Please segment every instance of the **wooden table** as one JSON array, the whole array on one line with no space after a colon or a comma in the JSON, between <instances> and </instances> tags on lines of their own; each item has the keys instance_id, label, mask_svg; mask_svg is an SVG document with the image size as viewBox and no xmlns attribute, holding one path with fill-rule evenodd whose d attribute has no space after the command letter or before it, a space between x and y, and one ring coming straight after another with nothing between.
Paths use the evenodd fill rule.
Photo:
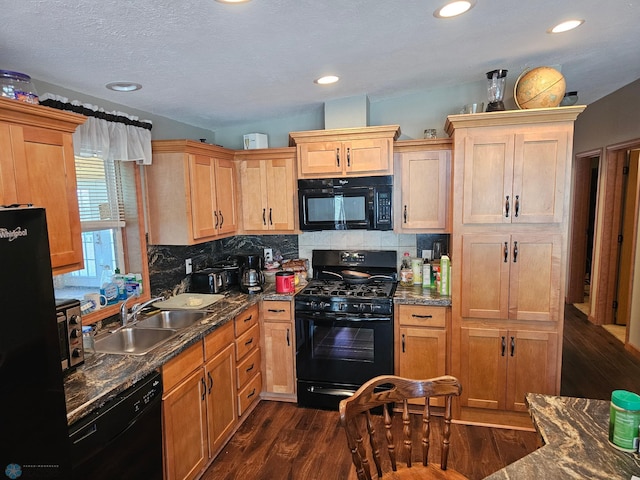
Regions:
<instances>
[{"instance_id":1,"label":"wooden table","mask_svg":"<svg viewBox=\"0 0 640 480\"><path fill-rule=\"evenodd\" d=\"M630 480L633 475L640 476L640 456L636 453L628 453L617 449L608 442L609 416L609 401L535 394L528 394L526 399L533 422L544 443L543 447L486 478L491 480L506 479L530 480L577 479L599 479L606 480L621 479Z\"/></svg>"}]
</instances>

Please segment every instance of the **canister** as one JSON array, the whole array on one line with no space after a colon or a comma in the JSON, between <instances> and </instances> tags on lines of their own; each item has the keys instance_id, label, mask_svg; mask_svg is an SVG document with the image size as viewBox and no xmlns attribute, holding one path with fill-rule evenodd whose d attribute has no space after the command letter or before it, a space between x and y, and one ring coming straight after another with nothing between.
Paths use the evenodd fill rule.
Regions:
<instances>
[{"instance_id":1,"label":"canister","mask_svg":"<svg viewBox=\"0 0 640 480\"><path fill-rule=\"evenodd\" d=\"M281 272L277 272L275 276L276 289L276 293L293 293L295 290L295 277L293 272L287 271L283 271Z\"/></svg>"},{"instance_id":2,"label":"canister","mask_svg":"<svg viewBox=\"0 0 640 480\"><path fill-rule=\"evenodd\" d=\"M638 440L640 421L640 396L632 392L621 390L616 390L612 392L610 407L609 441L614 447L627 452L634 452L638 450Z\"/></svg>"}]
</instances>

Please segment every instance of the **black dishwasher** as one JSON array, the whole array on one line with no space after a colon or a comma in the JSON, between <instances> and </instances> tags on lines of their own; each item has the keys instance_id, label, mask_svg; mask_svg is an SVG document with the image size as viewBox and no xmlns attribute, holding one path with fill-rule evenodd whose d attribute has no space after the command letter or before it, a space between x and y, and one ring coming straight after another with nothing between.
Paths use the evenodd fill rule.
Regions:
<instances>
[{"instance_id":1,"label":"black dishwasher","mask_svg":"<svg viewBox=\"0 0 640 480\"><path fill-rule=\"evenodd\" d=\"M70 426L69 431L74 479L80 480L123 479L162 480L162 437L161 414L162 378L160 373L154 372L117 396L87 416Z\"/></svg>"}]
</instances>

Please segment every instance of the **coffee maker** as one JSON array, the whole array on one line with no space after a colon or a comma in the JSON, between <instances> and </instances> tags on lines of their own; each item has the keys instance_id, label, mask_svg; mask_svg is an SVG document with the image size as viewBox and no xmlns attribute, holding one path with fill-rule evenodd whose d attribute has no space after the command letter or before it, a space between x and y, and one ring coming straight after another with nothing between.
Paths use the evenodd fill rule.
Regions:
<instances>
[{"instance_id":1,"label":"coffee maker","mask_svg":"<svg viewBox=\"0 0 640 480\"><path fill-rule=\"evenodd\" d=\"M263 257L259 254L244 254L242 255L238 255L239 275L239 283L241 291L247 293L258 293L263 291L263 286L265 282L265 278L262 271L263 267Z\"/></svg>"}]
</instances>

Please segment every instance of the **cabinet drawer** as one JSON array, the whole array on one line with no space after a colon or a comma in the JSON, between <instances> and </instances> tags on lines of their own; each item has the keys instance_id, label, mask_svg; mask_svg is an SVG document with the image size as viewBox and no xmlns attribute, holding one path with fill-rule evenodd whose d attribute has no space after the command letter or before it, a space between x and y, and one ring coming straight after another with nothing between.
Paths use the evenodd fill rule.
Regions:
<instances>
[{"instance_id":1,"label":"cabinet drawer","mask_svg":"<svg viewBox=\"0 0 640 480\"><path fill-rule=\"evenodd\" d=\"M201 366L203 362L203 343L200 341L169 361L162 367L163 385L164 392L167 392L179 383L193 371Z\"/></svg>"},{"instance_id":2,"label":"cabinet drawer","mask_svg":"<svg viewBox=\"0 0 640 480\"><path fill-rule=\"evenodd\" d=\"M226 347L234 342L233 322L228 322L205 337L204 342L204 348L205 360L208 360L214 356Z\"/></svg>"},{"instance_id":3,"label":"cabinet drawer","mask_svg":"<svg viewBox=\"0 0 640 480\"><path fill-rule=\"evenodd\" d=\"M235 335L237 338L258 322L259 316L259 304L256 303L252 306L248 308L234 318L235 330Z\"/></svg>"},{"instance_id":4,"label":"cabinet drawer","mask_svg":"<svg viewBox=\"0 0 640 480\"><path fill-rule=\"evenodd\" d=\"M262 378L259 372L246 386L239 391L238 396L238 405L239 411L238 413L240 417L248 408L251 404L259 398L262 387Z\"/></svg>"},{"instance_id":5,"label":"cabinet drawer","mask_svg":"<svg viewBox=\"0 0 640 480\"><path fill-rule=\"evenodd\" d=\"M236 361L239 361L247 355L251 351L255 349L259 346L259 325L255 325L235 340L236 348Z\"/></svg>"},{"instance_id":6,"label":"cabinet drawer","mask_svg":"<svg viewBox=\"0 0 640 480\"><path fill-rule=\"evenodd\" d=\"M444 328L446 325L446 307L436 307L417 305L400 305L399 310L399 321L400 325L422 326L429 327L440 327Z\"/></svg>"},{"instance_id":7,"label":"cabinet drawer","mask_svg":"<svg viewBox=\"0 0 640 480\"><path fill-rule=\"evenodd\" d=\"M237 382L238 388L242 388L248 381L260 371L261 363L260 349L257 348L244 359L236 366L237 376Z\"/></svg>"},{"instance_id":8,"label":"cabinet drawer","mask_svg":"<svg viewBox=\"0 0 640 480\"><path fill-rule=\"evenodd\" d=\"M291 301L263 301L263 317L265 320L276 321L291 321Z\"/></svg>"}]
</instances>

